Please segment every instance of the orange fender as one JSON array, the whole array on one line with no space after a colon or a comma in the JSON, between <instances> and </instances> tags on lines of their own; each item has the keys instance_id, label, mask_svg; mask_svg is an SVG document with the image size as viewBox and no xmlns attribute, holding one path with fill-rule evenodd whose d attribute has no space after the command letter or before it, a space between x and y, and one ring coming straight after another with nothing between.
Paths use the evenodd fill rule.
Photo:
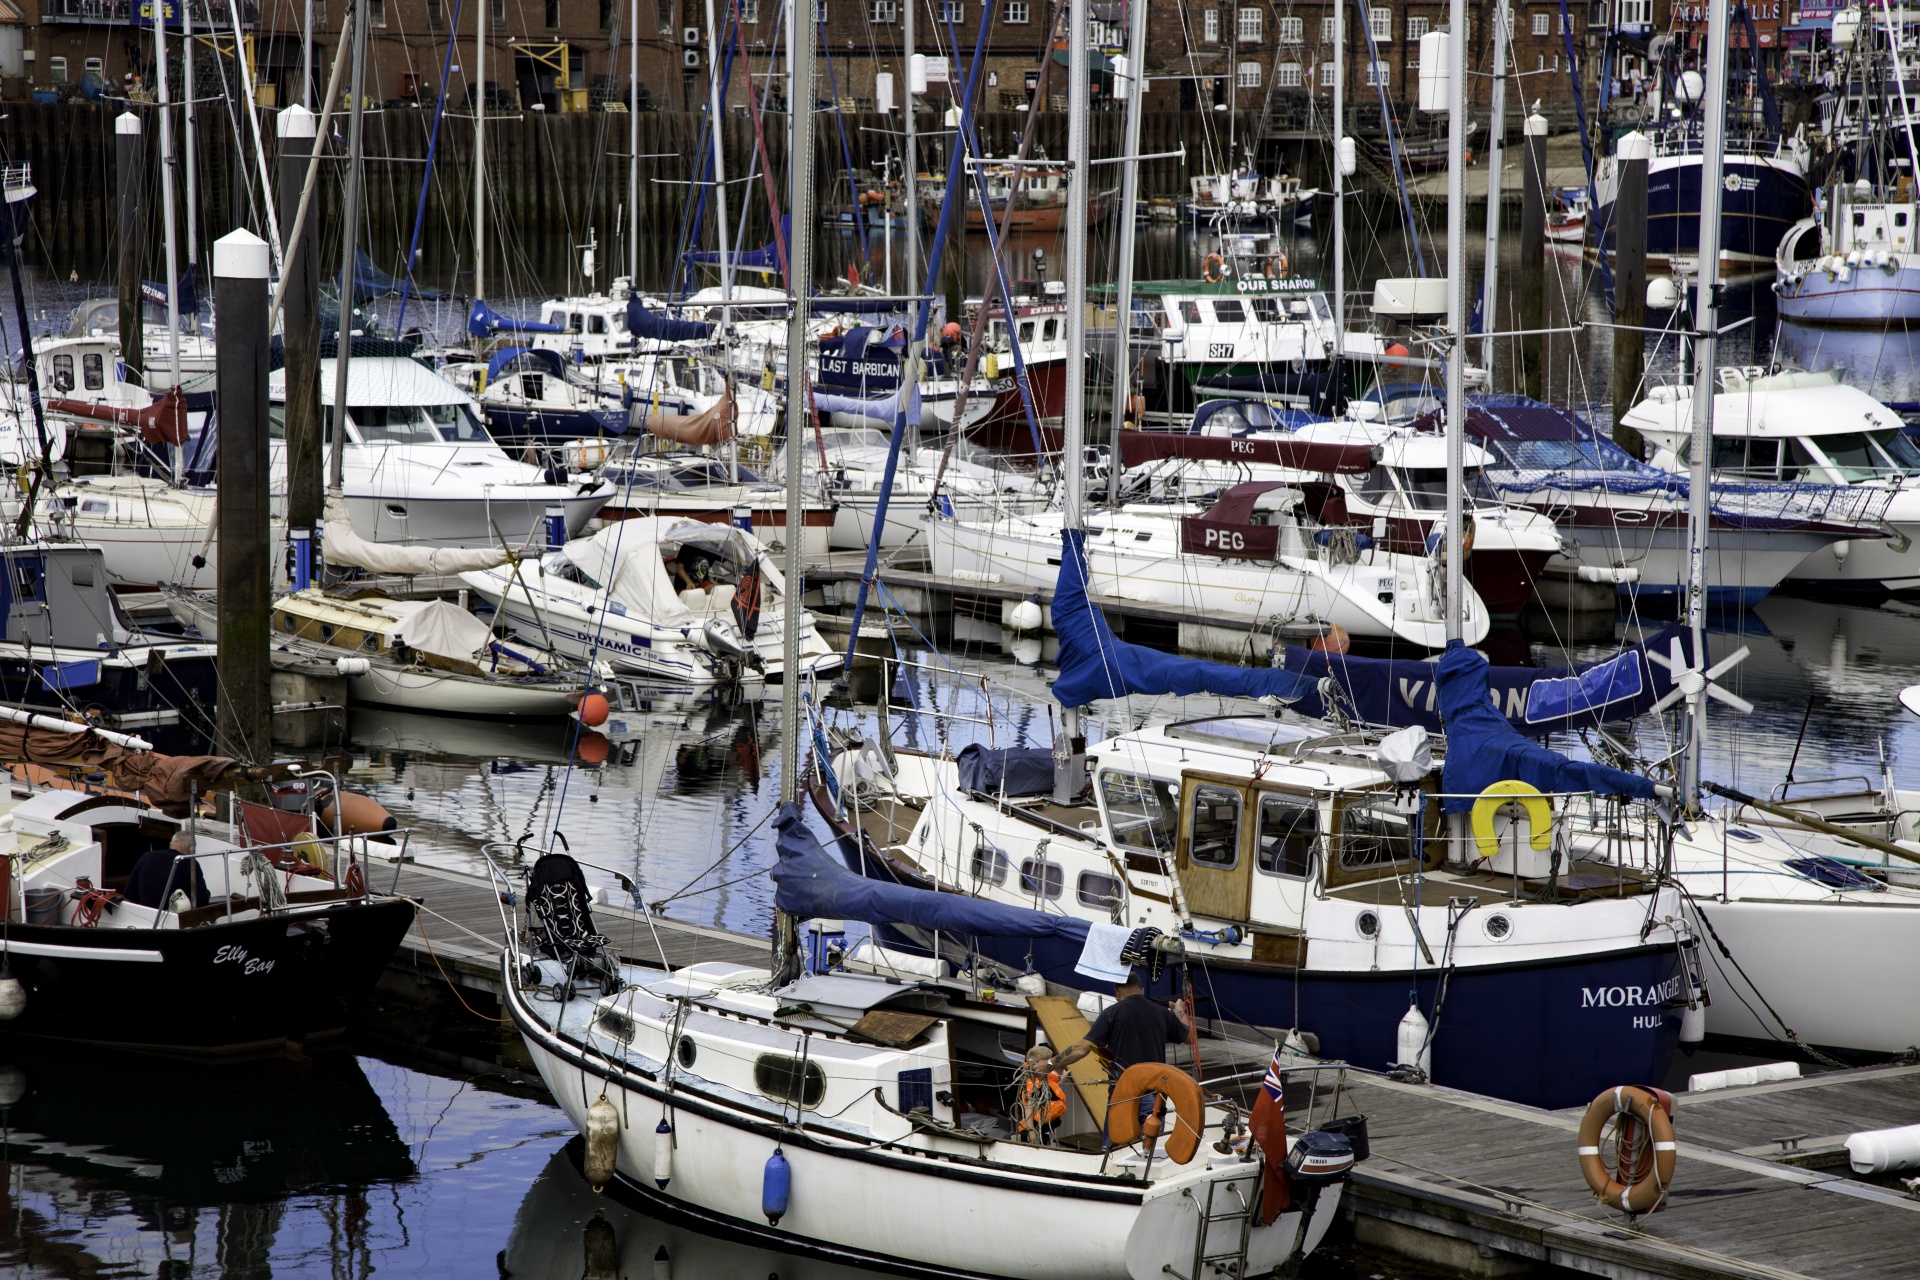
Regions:
<instances>
[{"instance_id":1,"label":"orange fender","mask_svg":"<svg viewBox=\"0 0 1920 1280\"><path fill-rule=\"evenodd\" d=\"M319 820L337 835L375 835L394 830L398 825L396 819L381 805L370 797L359 793L340 791L337 802L341 820L336 822L336 798L330 797L318 808Z\"/></svg>"}]
</instances>

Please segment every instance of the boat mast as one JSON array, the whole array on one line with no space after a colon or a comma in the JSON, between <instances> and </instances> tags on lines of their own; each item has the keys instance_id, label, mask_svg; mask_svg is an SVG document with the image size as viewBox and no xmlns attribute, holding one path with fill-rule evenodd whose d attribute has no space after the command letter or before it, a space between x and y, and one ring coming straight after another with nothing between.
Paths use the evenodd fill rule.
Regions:
<instances>
[{"instance_id":1,"label":"boat mast","mask_svg":"<svg viewBox=\"0 0 1920 1280\"><path fill-rule=\"evenodd\" d=\"M629 146L627 227L628 231L628 281L630 293L637 292L639 256L638 205L639 86L639 51L638 26L640 15L639 0L632 0L629 57Z\"/></svg>"},{"instance_id":2,"label":"boat mast","mask_svg":"<svg viewBox=\"0 0 1920 1280\"><path fill-rule=\"evenodd\" d=\"M366 0L352 0L353 52L348 157L343 221L336 351L335 385L328 484L331 494L343 491L344 445L348 404L348 379L353 323L352 319L356 277L357 226L362 194L362 134L367 41ZM488 4L482 3L475 7L484 15Z\"/></svg>"},{"instance_id":3,"label":"boat mast","mask_svg":"<svg viewBox=\"0 0 1920 1280\"><path fill-rule=\"evenodd\" d=\"M813 193L815 158L813 123L816 24L801 19L802 8L818 0L787 0L792 7L787 24L791 174L789 200L788 278L790 309L787 337L785 591L782 601L784 648L790 660L782 688L780 801L786 805L797 798L801 729L800 677L797 670L801 644L804 511L802 492L807 404L807 349L813 239ZM773 943L773 977L776 984L789 980L799 972L797 923L791 915L776 910Z\"/></svg>"},{"instance_id":4,"label":"boat mast","mask_svg":"<svg viewBox=\"0 0 1920 1280\"><path fill-rule=\"evenodd\" d=\"M1447 190L1447 320L1450 343L1446 364L1446 460L1447 486L1445 516L1445 632L1449 645L1463 639L1464 629L1464 443L1466 412L1464 369L1466 354L1466 116L1467 88L1465 70L1467 0L1450 0L1449 36L1446 47L1448 84L1449 138Z\"/></svg>"},{"instance_id":5,"label":"boat mast","mask_svg":"<svg viewBox=\"0 0 1920 1280\"><path fill-rule=\"evenodd\" d=\"M1084 532L1085 410L1085 315L1090 187L1088 0L1070 0L1068 28L1069 52L1068 201L1065 254L1066 346L1066 383L1062 428L1061 470L1063 526L1066 531ZM1055 750L1057 797L1071 785L1070 775L1062 771L1082 749L1079 708L1063 708L1062 717L1065 751ZM1015 329L1009 305L1009 333ZM1117 455L1109 463L1118 466Z\"/></svg>"},{"instance_id":6,"label":"boat mast","mask_svg":"<svg viewBox=\"0 0 1920 1280\"><path fill-rule=\"evenodd\" d=\"M166 277L164 283L167 318L170 386L178 388L181 381L178 318L178 254L176 242L175 204L168 57L165 32L169 5L165 0L153 4L157 77L159 139L161 154L162 203ZM173 478L176 485L184 480L184 453L181 445L171 447Z\"/></svg>"},{"instance_id":7,"label":"boat mast","mask_svg":"<svg viewBox=\"0 0 1920 1280\"><path fill-rule=\"evenodd\" d=\"M1333 309L1336 347L1332 364L1337 379L1341 378L1346 348L1344 243L1345 154L1344 101L1346 61L1345 44L1345 0L1335 0L1333 7L1334 23L1334 79L1332 100L1333 122L1332 130L1333 148L1332 181L1333 185L1332 232ZM1338 395L1345 385L1342 380L1334 389Z\"/></svg>"},{"instance_id":8,"label":"boat mast","mask_svg":"<svg viewBox=\"0 0 1920 1280\"><path fill-rule=\"evenodd\" d=\"M190 0L182 0L183 30L182 58L183 66L183 133L186 254L189 274L196 278L196 296L198 291L197 271L197 185L195 143L195 108L194 37ZM263 192L263 197L270 200L271 192ZM196 331L198 314L196 305Z\"/></svg>"},{"instance_id":9,"label":"boat mast","mask_svg":"<svg viewBox=\"0 0 1920 1280\"><path fill-rule=\"evenodd\" d=\"M1492 370L1495 360L1494 341L1498 270L1498 255L1501 218L1509 28L1509 10L1504 2L1494 5L1493 77L1488 169L1488 206L1486 216L1485 253L1481 310L1483 334L1481 359L1483 367Z\"/></svg>"},{"instance_id":10,"label":"boat mast","mask_svg":"<svg viewBox=\"0 0 1920 1280\"><path fill-rule=\"evenodd\" d=\"M1695 317L1691 445L1690 450L1686 609L1692 647L1692 670L1681 677L1687 692L1688 732L1683 760L1682 797L1688 813L1700 812L1700 780L1709 680L1698 674L1705 669L1705 627L1707 603L1707 545L1710 510L1709 458L1717 356L1717 301L1721 228L1721 182L1701 181L1698 236L1698 277ZM1701 174L1718 175L1725 151L1728 44L1728 0L1709 0Z\"/></svg>"},{"instance_id":11,"label":"boat mast","mask_svg":"<svg viewBox=\"0 0 1920 1280\"><path fill-rule=\"evenodd\" d=\"M475 81L476 87L473 178L473 229L474 245L473 294L476 304L485 298L485 121L487 109L486 59L487 25L491 4L484 0L475 6ZM359 128L361 68L356 50L355 76L354 127Z\"/></svg>"},{"instance_id":12,"label":"boat mast","mask_svg":"<svg viewBox=\"0 0 1920 1280\"><path fill-rule=\"evenodd\" d=\"M1115 372L1114 376L1108 494L1109 506L1119 505L1121 481L1121 437L1130 398L1131 345L1131 316L1134 272L1135 206L1138 195L1138 160L1143 88L1145 80L1145 19L1149 0L1130 0L1127 70L1127 92L1118 237L1118 277L1116 295ZM1011 331L1012 312L1008 312Z\"/></svg>"},{"instance_id":13,"label":"boat mast","mask_svg":"<svg viewBox=\"0 0 1920 1280\"><path fill-rule=\"evenodd\" d=\"M709 104L712 171L715 195L716 221L722 307L721 333L724 337L731 327L731 272L729 222L723 149L723 108L721 74L721 50L715 18L714 0L705 0L705 8L710 69Z\"/></svg>"}]
</instances>

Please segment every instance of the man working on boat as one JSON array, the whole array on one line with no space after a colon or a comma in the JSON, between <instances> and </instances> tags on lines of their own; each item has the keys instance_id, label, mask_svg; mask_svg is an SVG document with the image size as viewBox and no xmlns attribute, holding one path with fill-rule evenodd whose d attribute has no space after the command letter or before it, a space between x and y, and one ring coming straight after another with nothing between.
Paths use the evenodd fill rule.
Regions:
<instances>
[{"instance_id":1,"label":"man working on boat","mask_svg":"<svg viewBox=\"0 0 1920 1280\"><path fill-rule=\"evenodd\" d=\"M1166 1045L1187 1039L1188 1029L1185 1014L1177 1005L1172 1010L1149 999L1139 978L1130 973L1127 979L1115 986L1116 1002L1100 1013L1085 1037L1055 1055L1047 1066L1049 1071L1064 1070L1098 1048L1109 1059L1116 1077L1132 1066L1143 1062L1166 1063ZM1143 1097L1143 1116L1151 1097Z\"/></svg>"}]
</instances>

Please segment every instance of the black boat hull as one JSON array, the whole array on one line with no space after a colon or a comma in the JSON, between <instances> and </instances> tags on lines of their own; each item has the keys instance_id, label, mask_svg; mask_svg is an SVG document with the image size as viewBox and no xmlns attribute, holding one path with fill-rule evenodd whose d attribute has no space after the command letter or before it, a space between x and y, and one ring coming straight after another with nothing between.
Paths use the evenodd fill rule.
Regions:
<instances>
[{"instance_id":1,"label":"black boat hull","mask_svg":"<svg viewBox=\"0 0 1920 1280\"><path fill-rule=\"evenodd\" d=\"M206 1055L246 1054L343 1030L356 1003L368 994L415 918L415 904L405 899L377 899L334 904L229 924L220 923L184 930L84 928L13 923L7 926L5 946L9 968L27 987L26 1007L18 1019L0 1025L6 1032Z\"/></svg>"}]
</instances>

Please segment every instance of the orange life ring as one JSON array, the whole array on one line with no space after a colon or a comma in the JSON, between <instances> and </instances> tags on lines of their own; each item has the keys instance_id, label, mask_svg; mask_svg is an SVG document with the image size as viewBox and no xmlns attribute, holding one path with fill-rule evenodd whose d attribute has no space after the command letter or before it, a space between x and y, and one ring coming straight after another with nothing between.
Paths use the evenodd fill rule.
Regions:
<instances>
[{"instance_id":1,"label":"orange life ring","mask_svg":"<svg viewBox=\"0 0 1920 1280\"><path fill-rule=\"evenodd\" d=\"M1195 1156L1199 1146L1204 1114L1204 1101L1198 1082L1190 1075L1176 1067L1160 1063L1138 1063L1126 1069L1110 1094L1106 1131L1114 1146L1130 1145L1143 1137L1156 1138L1161 1131L1166 1101L1172 1103L1177 1113L1172 1133L1166 1137L1165 1154L1177 1164L1188 1164ZM1140 1115L1139 1100L1156 1094L1160 1100L1147 1118Z\"/></svg>"},{"instance_id":2,"label":"orange life ring","mask_svg":"<svg viewBox=\"0 0 1920 1280\"><path fill-rule=\"evenodd\" d=\"M1658 1091L1622 1085L1599 1095L1589 1106L1578 1129L1577 1150L1583 1176L1598 1201L1630 1213L1645 1213L1659 1207L1672 1181L1677 1158L1677 1148L1670 1116L1670 1099ZM1608 1121L1621 1118L1615 1137L1617 1167L1610 1171L1603 1159L1601 1143Z\"/></svg>"},{"instance_id":3,"label":"orange life ring","mask_svg":"<svg viewBox=\"0 0 1920 1280\"><path fill-rule=\"evenodd\" d=\"M1265 274L1268 279L1284 278L1289 275L1290 263L1288 258L1284 251L1277 250L1268 257L1265 266Z\"/></svg>"},{"instance_id":4,"label":"orange life ring","mask_svg":"<svg viewBox=\"0 0 1920 1280\"><path fill-rule=\"evenodd\" d=\"M1209 283L1219 283L1225 278L1224 273L1225 261L1219 253L1211 253L1204 259L1202 276L1203 280Z\"/></svg>"}]
</instances>

